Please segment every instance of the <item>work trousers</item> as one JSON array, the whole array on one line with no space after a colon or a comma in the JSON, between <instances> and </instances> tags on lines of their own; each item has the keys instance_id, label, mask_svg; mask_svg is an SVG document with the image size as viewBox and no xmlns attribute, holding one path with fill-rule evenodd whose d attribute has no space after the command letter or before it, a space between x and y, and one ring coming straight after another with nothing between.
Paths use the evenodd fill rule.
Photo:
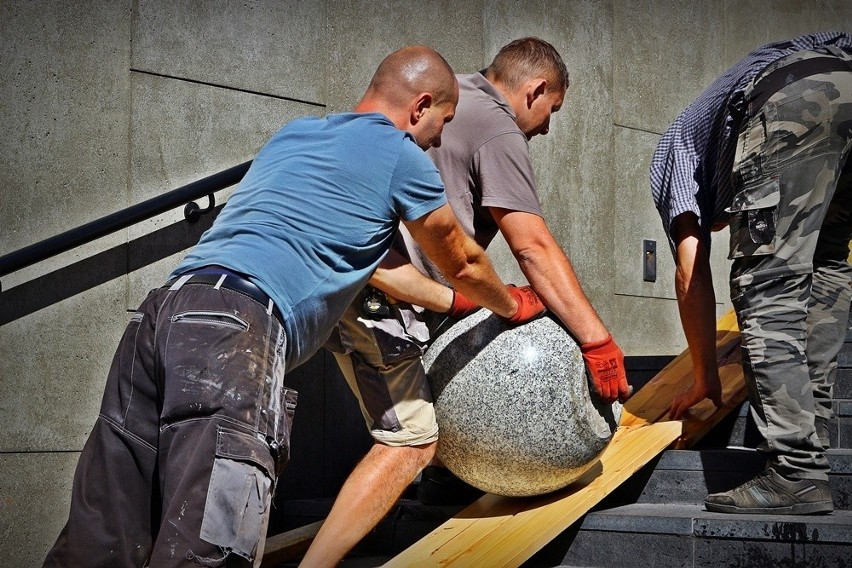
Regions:
<instances>
[{"instance_id":1,"label":"work trousers","mask_svg":"<svg viewBox=\"0 0 852 568\"><path fill-rule=\"evenodd\" d=\"M827 422L832 415L831 401L837 357L845 336L852 294L849 259L850 207L852 200L852 160L848 160L852 138L852 63L848 68L801 78L775 92L761 108L751 109L741 128L733 172L736 193L731 209L731 295L742 333L743 361L753 418L766 442L759 448L778 472L790 478L827 479L829 466L823 450L827 447ZM849 63L849 55L826 53L802 52L772 64L761 76L766 77L774 70L808 58L836 57Z\"/></svg>"},{"instance_id":2,"label":"work trousers","mask_svg":"<svg viewBox=\"0 0 852 568\"><path fill-rule=\"evenodd\" d=\"M262 556L275 480L289 459L289 437L297 394L283 386L285 339L280 322L263 305L235 291L202 284L186 284L177 289L162 288L151 292L129 323L120 342L109 373L99 416L82 452L74 478L70 516L44 566L95 567L258 566Z\"/></svg>"},{"instance_id":3,"label":"work trousers","mask_svg":"<svg viewBox=\"0 0 852 568\"><path fill-rule=\"evenodd\" d=\"M327 349L332 352L345 379L358 400L361 411L371 435L376 442L390 446L413 446L435 442L439 436L431 391L421 359L429 332L420 314L407 304L397 303L388 306L389 314L378 319L365 316L361 307L365 297L374 292L368 288L348 307L326 345Z\"/></svg>"}]
</instances>

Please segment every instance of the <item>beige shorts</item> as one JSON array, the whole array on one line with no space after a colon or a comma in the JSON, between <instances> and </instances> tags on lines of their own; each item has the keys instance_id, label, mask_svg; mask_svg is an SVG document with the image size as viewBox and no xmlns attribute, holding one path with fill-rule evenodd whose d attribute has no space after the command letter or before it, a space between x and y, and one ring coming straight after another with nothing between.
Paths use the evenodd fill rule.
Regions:
<instances>
[{"instance_id":1,"label":"beige shorts","mask_svg":"<svg viewBox=\"0 0 852 568\"><path fill-rule=\"evenodd\" d=\"M378 320L361 317L360 296L348 308L326 346L335 356L342 373L359 402L359 406L372 436L378 442L391 446L413 446L437 441L438 431L431 392L421 360L428 336L428 331L416 312L401 304L391 306L391 317Z\"/></svg>"}]
</instances>

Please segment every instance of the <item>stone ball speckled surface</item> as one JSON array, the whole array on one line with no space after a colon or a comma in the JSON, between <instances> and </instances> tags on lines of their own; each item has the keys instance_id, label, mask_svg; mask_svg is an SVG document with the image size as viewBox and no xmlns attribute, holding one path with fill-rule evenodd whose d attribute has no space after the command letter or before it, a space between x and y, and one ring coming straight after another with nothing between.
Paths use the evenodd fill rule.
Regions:
<instances>
[{"instance_id":1,"label":"stone ball speckled surface","mask_svg":"<svg viewBox=\"0 0 852 568\"><path fill-rule=\"evenodd\" d=\"M437 455L453 473L471 485L491 493L508 496L526 496L544 494L569 485L591 468L615 431L621 411L620 404L603 405L590 393L581 352L575 341L550 315L516 327L511 327L487 310L482 309L452 326L436 339L422 358L432 387L440 433Z\"/></svg>"}]
</instances>

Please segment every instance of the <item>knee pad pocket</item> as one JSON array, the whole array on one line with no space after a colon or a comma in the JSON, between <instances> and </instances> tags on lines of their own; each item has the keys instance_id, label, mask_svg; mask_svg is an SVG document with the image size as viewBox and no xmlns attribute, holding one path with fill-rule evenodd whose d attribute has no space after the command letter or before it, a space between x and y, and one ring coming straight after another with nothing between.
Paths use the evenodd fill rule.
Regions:
<instances>
[{"instance_id":1,"label":"knee pad pocket","mask_svg":"<svg viewBox=\"0 0 852 568\"><path fill-rule=\"evenodd\" d=\"M252 561L262 555L263 543L266 534L273 491L274 461L265 442L241 431L219 428L216 453L204 510L200 536L204 540L221 548L227 553L232 553Z\"/></svg>"}]
</instances>

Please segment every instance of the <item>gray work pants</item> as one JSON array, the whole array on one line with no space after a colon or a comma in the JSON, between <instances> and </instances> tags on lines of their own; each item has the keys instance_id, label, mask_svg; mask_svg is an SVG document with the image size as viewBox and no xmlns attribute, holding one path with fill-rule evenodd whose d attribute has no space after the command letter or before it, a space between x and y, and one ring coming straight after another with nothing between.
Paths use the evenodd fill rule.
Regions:
<instances>
[{"instance_id":1,"label":"gray work pants","mask_svg":"<svg viewBox=\"0 0 852 568\"><path fill-rule=\"evenodd\" d=\"M838 353L844 340L852 293L849 261L850 209L852 202L852 160L848 159L852 142L852 68L806 77L780 89L747 118L740 131L733 178L737 192L731 210L731 296L741 326L744 366L753 417L766 442L760 448L780 474L793 478L827 479L829 466L823 451L827 445L825 422L832 416L831 395ZM763 74L802 59L829 55L803 51L771 65Z\"/></svg>"},{"instance_id":2,"label":"gray work pants","mask_svg":"<svg viewBox=\"0 0 852 568\"><path fill-rule=\"evenodd\" d=\"M289 459L289 437L297 393L284 387L284 337L280 323L259 303L239 293L202 284L186 284L174 291L164 287L152 292L131 319L120 342L107 381L99 416L82 452L75 475L70 516L44 566L93 567L258 566L261 559L276 478Z\"/></svg>"}]
</instances>

